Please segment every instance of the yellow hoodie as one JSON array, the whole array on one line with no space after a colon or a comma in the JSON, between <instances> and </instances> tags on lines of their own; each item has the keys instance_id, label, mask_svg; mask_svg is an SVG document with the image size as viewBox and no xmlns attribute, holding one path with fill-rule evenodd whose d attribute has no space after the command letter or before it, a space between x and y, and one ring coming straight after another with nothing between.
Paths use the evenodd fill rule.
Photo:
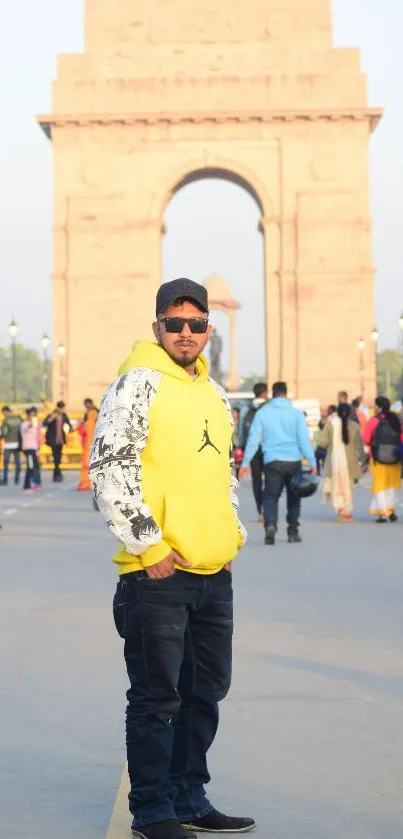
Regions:
<instances>
[{"instance_id":1,"label":"yellow hoodie","mask_svg":"<svg viewBox=\"0 0 403 839\"><path fill-rule=\"evenodd\" d=\"M96 499L109 527L122 545L114 558L121 573L137 571L161 561L173 548L192 564L187 570L194 573L215 573L235 557L247 536L237 517L236 483L230 465L232 428L231 411L225 392L208 377L208 363L202 355L196 362L197 377L192 378L156 343L143 341L135 344L131 354L119 370L120 377L110 386L102 402L93 445L90 470Z\"/></svg>"}]
</instances>

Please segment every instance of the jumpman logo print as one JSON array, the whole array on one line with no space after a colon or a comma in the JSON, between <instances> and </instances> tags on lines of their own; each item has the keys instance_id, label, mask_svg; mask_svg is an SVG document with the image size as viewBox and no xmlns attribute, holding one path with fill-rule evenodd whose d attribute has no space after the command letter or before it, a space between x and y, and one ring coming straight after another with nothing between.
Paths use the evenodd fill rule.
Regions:
<instances>
[{"instance_id":1,"label":"jumpman logo print","mask_svg":"<svg viewBox=\"0 0 403 839\"><path fill-rule=\"evenodd\" d=\"M212 448L220 455L220 451L218 449L212 442L209 435L208 426L208 420L205 420L205 429L203 433L203 442L201 447L198 451L199 453L205 449L205 448L210 446Z\"/></svg>"}]
</instances>

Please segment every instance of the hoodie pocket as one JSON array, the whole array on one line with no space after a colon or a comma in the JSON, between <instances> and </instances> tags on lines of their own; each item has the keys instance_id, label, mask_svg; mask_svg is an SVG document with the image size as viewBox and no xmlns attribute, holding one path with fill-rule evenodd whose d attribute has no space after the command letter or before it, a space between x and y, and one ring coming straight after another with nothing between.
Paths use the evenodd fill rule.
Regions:
<instances>
[{"instance_id":1,"label":"hoodie pocket","mask_svg":"<svg viewBox=\"0 0 403 839\"><path fill-rule=\"evenodd\" d=\"M214 572L236 556L239 544L239 534L237 521L230 500L221 493L215 492L170 494L165 496L165 520L162 538L190 562L195 570Z\"/></svg>"}]
</instances>

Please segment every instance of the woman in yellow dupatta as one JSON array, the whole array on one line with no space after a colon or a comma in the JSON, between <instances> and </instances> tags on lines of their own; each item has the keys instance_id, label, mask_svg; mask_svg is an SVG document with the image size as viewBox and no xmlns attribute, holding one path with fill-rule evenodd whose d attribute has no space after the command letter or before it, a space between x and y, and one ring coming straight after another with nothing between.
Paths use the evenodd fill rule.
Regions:
<instances>
[{"instance_id":1,"label":"woman in yellow dupatta","mask_svg":"<svg viewBox=\"0 0 403 839\"><path fill-rule=\"evenodd\" d=\"M373 495L370 512L377 517L376 521L380 523L397 522L396 507L396 493L401 487L401 463L397 449L401 440L401 428L399 419L396 414L390 411L390 401L385 397L378 397L375 402L375 415L368 421L364 433L364 441L371 451L372 493ZM379 445L379 426L381 422L386 433L382 435L390 441Z\"/></svg>"}]
</instances>

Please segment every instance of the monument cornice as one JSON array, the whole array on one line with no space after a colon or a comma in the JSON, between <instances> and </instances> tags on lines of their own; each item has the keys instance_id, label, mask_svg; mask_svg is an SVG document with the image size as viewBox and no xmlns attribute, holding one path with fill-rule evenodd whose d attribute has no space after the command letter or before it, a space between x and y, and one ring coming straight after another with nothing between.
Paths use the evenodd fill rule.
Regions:
<instances>
[{"instance_id":1,"label":"monument cornice","mask_svg":"<svg viewBox=\"0 0 403 839\"><path fill-rule=\"evenodd\" d=\"M364 108L332 109L312 109L256 111L220 112L215 111L209 112L149 112L130 114L63 114L38 115L37 120L48 138L51 139L52 129L56 127L73 126L122 125L195 124L211 123L216 124L263 123L309 122L368 121L371 132L375 130L383 115L383 108Z\"/></svg>"}]
</instances>

